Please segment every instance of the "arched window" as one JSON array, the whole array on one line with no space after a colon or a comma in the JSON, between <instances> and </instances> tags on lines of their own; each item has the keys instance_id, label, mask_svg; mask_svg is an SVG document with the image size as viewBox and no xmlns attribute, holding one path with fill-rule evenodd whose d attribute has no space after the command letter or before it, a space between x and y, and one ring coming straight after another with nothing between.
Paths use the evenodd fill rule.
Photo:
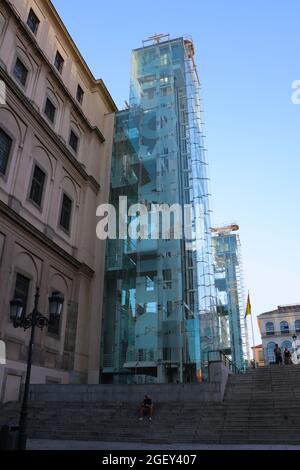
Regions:
<instances>
[{"instance_id":1,"label":"arched window","mask_svg":"<svg viewBox=\"0 0 300 470\"><path fill-rule=\"evenodd\" d=\"M284 350L286 346L287 348L291 353L292 351L292 345L291 341L286 340L282 342L281 349L282 353Z\"/></svg>"},{"instance_id":2,"label":"arched window","mask_svg":"<svg viewBox=\"0 0 300 470\"><path fill-rule=\"evenodd\" d=\"M300 319L299 319L295 321L295 330L296 332L300 332Z\"/></svg>"},{"instance_id":3,"label":"arched window","mask_svg":"<svg viewBox=\"0 0 300 470\"><path fill-rule=\"evenodd\" d=\"M274 342L269 342L267 346L267 354L266 360L267 358L268 363L274 363L275 361L275 356L274 352L275 344Z\"/></svg>"},{"instance_id":4,"label":"arched window","mask_svg":"<svg viewBox=\"0 0 300 470\"><path fill-rule=\"evenodd\" d=\"M274 323L272 322L267 322L266 325L266 335L274 335Z\"/></svg>"},{"instance_id":5,"label":"arched window","mask_svg":"<svg viewBox=\"0 0 300 470\"><path fill-rule=\"evenodd\" d=\"M281 334L288 334L289 332L289 325L287 321L284 321L280 322L280 328Z\"/></svg>"}]
</instances>

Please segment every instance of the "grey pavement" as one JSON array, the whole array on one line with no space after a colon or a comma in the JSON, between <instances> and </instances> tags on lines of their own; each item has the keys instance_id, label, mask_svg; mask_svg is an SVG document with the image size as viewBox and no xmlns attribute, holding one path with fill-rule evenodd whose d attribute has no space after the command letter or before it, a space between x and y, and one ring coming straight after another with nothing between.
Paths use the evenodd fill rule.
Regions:
<instances>
[{"instance_id":1,"label":"grey pavement","mask_svg":"<svg viewBox=\"0 0 300 470\"><path fill-rule=\"evenodd\" d=\"M60 440L30 439L27 443L27 449L30 450L105 450L109 451L118 450L171 450L175 451L184 450L253 450L300 450L300 446L286 445L232 445L190 444L153 444L137 443L115 442L80 441L70 440Z\"/></svg>"}]
</instances>

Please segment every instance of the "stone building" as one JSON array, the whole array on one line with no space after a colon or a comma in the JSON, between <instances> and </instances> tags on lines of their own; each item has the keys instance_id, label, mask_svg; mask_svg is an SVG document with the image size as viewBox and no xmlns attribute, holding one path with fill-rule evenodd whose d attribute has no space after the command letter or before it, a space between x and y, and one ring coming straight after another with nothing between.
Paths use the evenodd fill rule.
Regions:
<instances>
[{"instance_id":1,"label":"stone building","mask_svg":"<svg viewBox=\"0 0 300 470\"><path fill-rule=\"evenodd\" d=\"M89 69L52 4L49 0L0 0L0 79L6 90L5 103L0 106L0 338L6 345L6 365L0 365L0 401L19 399L20 386L24 380L30 330L15 329L9 317L10 301L16 295L24 300L28 314L32 310L36 286L40 287L39 311L48 316L48 297L56 290L64 295L64 308L59 322L36 332L32 376L32 383L98 383L101 327L101 307L105 245L96 238L96 206L108 200L113 127L116 107L102 80L96 80Z\"/></svg>"},{"instance_id":2,"label":"stone building","mask_svg":"<svg viewBox=\"0 0 300 470\"><path fill-rule=\"evenodd\" d=\"M264 363L267 365L275 362L274 349L277 343L283 352L286 346L292 353L293 349L293 336L300 337L300 304L295 305L289 305L279 306L272 311L263 313L257 317L262 340L262 345L264 357Z\"/></svg>"}]
</instances>

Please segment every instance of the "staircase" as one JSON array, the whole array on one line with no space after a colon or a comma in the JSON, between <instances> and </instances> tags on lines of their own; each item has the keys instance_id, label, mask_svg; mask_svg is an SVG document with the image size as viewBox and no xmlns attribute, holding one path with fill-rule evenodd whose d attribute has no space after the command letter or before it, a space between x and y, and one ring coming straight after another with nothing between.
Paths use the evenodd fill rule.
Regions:
<instances>
[{"instance_id":1,"label":"staircase","mask_svg":"<svg viewBox=\"0 0 300 470\"><path fill-rule=\"evenodd\" d=\"M155 403L156 411L152 423L146 417L143 422L138 420L137 405L118 402L111 403L89 402L31 402L30 406L28 427L29 437L37 439L66 439L123 442L172 443L238 444L300 444L300 366L272 366L250 370L244 375L233 375L229 377L223 402L185 402ZM20 405L16 403L10 403L0 408L0 424L16 422Z\"/></svg>"}]
</instances>

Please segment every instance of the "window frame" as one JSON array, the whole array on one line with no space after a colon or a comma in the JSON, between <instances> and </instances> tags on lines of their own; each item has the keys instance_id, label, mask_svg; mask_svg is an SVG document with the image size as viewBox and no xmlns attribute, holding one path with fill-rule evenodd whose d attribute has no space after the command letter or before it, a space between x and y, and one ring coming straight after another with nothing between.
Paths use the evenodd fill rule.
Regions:
<instances>
[{"instance_id":1,"label":"window frame","mask_svg":"<svg viewBox=\"0 0 300 470\"><path fill-rule=\"evenodd\" d=\"M280 323L280 334L282 335L291 333L290 332L290 327L289 323L285 320L282 320ZM282 328L282 325L285 324L287 325L287 328Z\"/></svg>"},{"instance_id":2,"label":"window frame","mask_svg":"<svg viewBox=\"0 0 300 470\"><path fill-rule=\"evenodd\" d=\"M274 336L275 334L275 329L274 322L270 321L267 321L265 325L265 328L266 336ZM267 325L272 325L272 330L268 330Z\"/></svg>"},{"instance_id":3,"label":"window frame","mask_svg":"<svg viewBox=\"0 0 300 470\"><path fill-rule=\"evenodd\" d=\"M62 320L64 313L64 307L65 303L64 303L61 314L60 315L58 318L58 330L57 332L53 331L51 331L51 327L50 323L47 327L47 336L49 336L55 339L59 340L61 339L62 325ZM65 294L59 290L59 289L51 287L50 289L49 296L51 296L54 292L58 292L63 295Z\"/></svg>"},{"instance_id":4,"label":"window frame","mask_svg":"<svg viewBox=\"0 0 300 470\"><path fill-rule=\"evenodd\" d=\"M69 133L68 145L72 152L73 153L77 156L79 154L80 142L80 138L78 134L74 129L72 126ZM72 134L77 138L77 147L75 150L71 143L70 144Z\"/></svg>"},{"instance_id":5,"label":"window frame","mask_svg":"<svg viewBox=\"0 0 300 470\"><path fill-rule=\"evenodd\" d=\"M58 109L57 106L55 106L53 102L49 97L47 94L46 97L43 110L44 115L49 123L54 126L56 122L56 118ZM54 117L53 122L50 118L46 112L46 108L48 100L51 103L55 110L54 113Z\"/></svg>"},{"instance_id":6,"label":"window frame","mask_svg":"<svg viewBox=\"0 0 300 470\"><path fill-rule=\"evenodd\" d=\"M11 139L11 143L7 160L6 165L5 171L3 174L1 170L0 173L0 178L3 178L6 182L7 180L9 171L10 163L11 162L14 149L15 141L16 140L14 137L6 127L1 124L0 127L0 132L2 131Z\"/></svg>"},{"instance_id":7,"label":"window frame","mask_svg":"<svg viewBox=\"0 0 300 470\"><path fill-rule=\"evenodd\" d=\"M27 18L26 23L27 26L33 35L34 34L36 36L40 26L41 22L38 16L33 9L34 8L30 8ZM29 19L31 15L32 13L37 22L37 24L35 30L32 29L29 23Z\"/></svg>"},{"instance_id":8,"label":"window frame","mask_svg":"<svg viewBox=\"0 0 300 470\"><path fill-rule=\"evenodd\" d=\"M12 292L12 298L15 298L16 294L16 287L18 276L20 276L28 280L28 290L26 296L26 302L24 306L23 315L27 315L28 314L30 294L31 294L32 278L30 275L21 269L17 267L16 267L14 276L14 280Z\"/></svg>"},{"instance_id":9,"label":"window frame","mask_svg":"<svg viewBox=\"0 0 300 470\"><path fill-rule=\"evenodd\" d=\"M60 229L61 230L69 236L70 236L71 233L72 223L73 214L74 200L64 189L61 194L60 209L59 211L58 226ZM62 212L64 195L65 196L71 201L71 207L69 225L69 229L66 229L61 223L61 218Z\"/></svg>"},{"instance_id":10,"label":"window frame","mask_svg":"<svg viewBox=\"0 0 300 470\"><path fill-rule=\"evenodd\" d=\"M85 93L83 89L79 83L77 84L76 97L77 102L81 105L83 104L84 95ZM78 98L81 97L81 99Z\"/></svg>"},{"instance_id":11,"label":"window frame","mask_svg":"<svg viewBox=\"0 0 300 470\"><path fill-rule=\"evenodd\" d=\"M14 78L20 86L22 86L23 90L24 88L25 90L28 83L28 80L30 72L30 71L18 55L17 54L15 61L14 60L14 65L12 70L12 74ZM18 61L19 61L26 71L26 74L25 83L23 83L15 72Z\"/></svg>"},{"instance_id":12,"label":"window frame","mask_svg":"<svg viewBox=\"0 0 300 470\"><path fill-rule=\"evenodd\" d=\"M57 71L62 75L64 69L65 61L64 57L62 55L58 49L57 48L53 64ZM58 59L58 63L57 61Z\"/></svg>"},{"instance_id":13,"label":"window frame","mask_svg":"<svg viewBox=\"0 0 300 470\"><path fill-rule=\"evenodd\" d=\"M30 180L27 197L27 200L42 213L43 209L45 194L46 193L45 189L47 185L47 179L48 175L46 170L43 167L38 161L34 160L32 167L31 175ZM37 166L44 174L45 175L43 187L41 201L40 205L35 201L31 198L31 193L34 175L35 169Z\"/></svg>"},{"instance_id":14,"label":"window frame","mask_svg":"<svg viewBox=\"0 0 300 470\"><path fill-rule=\"evenodd\" d=\"M266 346L266 357L268 364L275 363L275 355L274 350L276 343L274 341L270 341ZM272 358L271 356L270 352L271 354L272 352ZM271 358L272 360L272 361L270 360Z\"/></svg>"}]
</instances>

